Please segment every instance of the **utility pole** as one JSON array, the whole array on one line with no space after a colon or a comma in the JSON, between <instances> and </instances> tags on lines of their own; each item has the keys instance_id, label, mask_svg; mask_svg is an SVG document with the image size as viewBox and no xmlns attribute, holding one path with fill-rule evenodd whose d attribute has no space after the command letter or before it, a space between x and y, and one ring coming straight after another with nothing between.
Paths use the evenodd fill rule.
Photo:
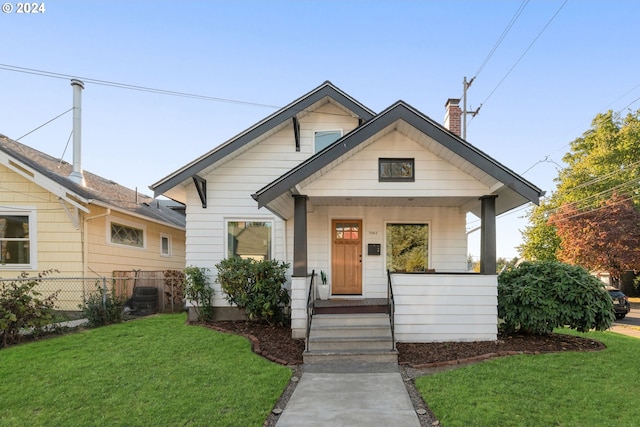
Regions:
<instances>
[{"instance_id":1,"label":"utility pole","mask_svg":"<svg viewBox=\"0 0 640 427\"><path fill-rule=\"evenodd\" d=\"M467 81L466 75L463 80L463 115L462 138L466 141L467 118L468 113L474 117L479 113L482 103L475 111L469 112L467 110L467 91L475 79L475 76L469 81Z\"/></svg>"}]
</instances>

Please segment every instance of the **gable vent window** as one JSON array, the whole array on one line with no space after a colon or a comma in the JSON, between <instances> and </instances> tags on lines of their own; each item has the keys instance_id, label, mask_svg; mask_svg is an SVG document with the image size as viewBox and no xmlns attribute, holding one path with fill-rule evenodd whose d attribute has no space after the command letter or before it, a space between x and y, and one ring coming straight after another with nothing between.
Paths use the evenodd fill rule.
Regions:
<instances>
[{"instance_id":1,"label":"gable vent window","mask_svg":"<svg viewBox=\"0 0 640 427\"><path fill-rule=\"evenodd\" d=\"M379 182L415 182L415 160L406 158L379 158Z\"/></svg>"},{"instance_id":2,"label":"gable vent window","mask_svg":"<svg viewBox=\"0 0 640 427\"><path fill-rule=\"evenodd\" d=\"M316 131L314 135L315 137L315 151L316 153L322 150L328 146L342 137L342 130L331 130L327 131Z\"/></svg>"}]
</instances>

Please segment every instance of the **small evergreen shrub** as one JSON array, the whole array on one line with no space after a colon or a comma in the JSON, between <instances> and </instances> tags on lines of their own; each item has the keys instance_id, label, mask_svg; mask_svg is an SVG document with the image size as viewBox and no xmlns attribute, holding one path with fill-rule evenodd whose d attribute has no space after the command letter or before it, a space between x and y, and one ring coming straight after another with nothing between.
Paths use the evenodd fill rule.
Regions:
<instances>
[{"instance_id":1,"label":"small evergreen shrub","mask_svg":"<svg viewBox=\"0 0 640 427\"><path fill-rule=\"evenodd\" d=\"M22 272L17 281L3 282L0 286L0 333L2 347L18 342L25 331L29 331L32 334L41 334L45 326L53 323L56 315L54 307L57 296L57 292L45 298L35 289L39 282L38 278L44 277L55 270L49 270L38 274L38 277L31 280L22 280L28 278L28 273Z\"/></svg>"},{"instance_id":2,"label":"small evergreen shrub","mask_svg":"<svg viewBox=\"0 0 640 427\"><path fill-rule=\"evenodd\" d=\"M583 332L593 329L600 331L608 329L614 320L612 301L602 282L580 267L553 261L541 261L539 262L525 262L516 267L510 267L498 276L498 315L504 323L500 326L506 333L521 332L539 334L549 334L557 327L567 327Z\"/></svg>"},{"instance_id":3,"label":"small evergreen shrub","mask_svg":"<svg viewBox=\"0 0 640 427\"><path fill-rule=\"evenodd\" d=\"M285 324L285 309L290 301L289 293L284 286L287 280L286 274L289 264L272 260L257 261L253 259L244 259L237 257L223 260L216 265L218 272L217 281L225 293L225 297L229 303L234 304L244 310L249 319L265 321L270 324Z\"/></svg>"},{"instance_id":4,"label":"small evergreen shrub","mask_svg":"<svg viewBox=\"0 0 640 427\"><path fill-rule=\"evenodd\" d=\"M91 294L85 299L84 304L80 306L84 318L87 318L89 327L98 327L122 322L123 318L123 312L127 299L123 296L117 296L114 288L111 292L99 289Z\"/></svg>"},{"instance_id":5,"label":"small evergreen shrub","mask_svg":"<svg viewBox=\"0 0 640 427\"><path fill-rule=\"evenodd\" d=\"M186 298L195 303L194 309L199 320L204 322L213 320L214 312L214 308L212 304L212 300L214 295L214 290L210 285L207 275L208 269L190 266L184 269L186 283L184 291Z\"/></svg>"}]
</instances>

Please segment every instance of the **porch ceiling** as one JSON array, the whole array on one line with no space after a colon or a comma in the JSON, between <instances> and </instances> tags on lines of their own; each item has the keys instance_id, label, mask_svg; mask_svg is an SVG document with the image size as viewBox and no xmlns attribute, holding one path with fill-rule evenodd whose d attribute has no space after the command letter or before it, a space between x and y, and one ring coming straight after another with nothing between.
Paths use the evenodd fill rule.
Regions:
<instances>
[{"instance_id":1,"label":"porch ceiling","mask_svg":"<svg viewBox=\"0 0 640 427\"><path fill-rule=\"evenodd\" d=\"M376 207L399 207L403 208L408 207L460 207L478 198L458 197L310 197L309 201L311 205L320 206L353 206Z\"/></svg>"}]
</instances>

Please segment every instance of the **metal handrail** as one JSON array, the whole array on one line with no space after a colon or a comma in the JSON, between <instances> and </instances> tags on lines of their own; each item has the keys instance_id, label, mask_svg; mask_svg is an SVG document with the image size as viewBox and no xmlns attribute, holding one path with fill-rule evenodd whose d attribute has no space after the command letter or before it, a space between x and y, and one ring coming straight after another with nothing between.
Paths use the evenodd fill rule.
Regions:
<instances>
[{"instance_id":1,"label":"metal handrail","mask_svg":"<svg viewBox=\"0 0 640 427\"><path fill-rule=\"evenodd\" d=\"M394 330L395 304L392 286L391 274L389 270L387 270L388 285L387 290L388 296L387 294L387 299L388 313L390 318L390 322L392 339L392 350L395 350L395 332Z\"/></svg>"},{"instance_id":2,"label":"metal handrail","mask_svg":"<svg viewBox=\"0 0 640 427\"><path fill-rule=\"evenodd\" d=\"M315 270L312 270L307 302L307 325L306 338L306 342L305 346L307 351L309 350L309 338L312 319L313 314L315 291Z\"/></svg>"}]
</instances>

